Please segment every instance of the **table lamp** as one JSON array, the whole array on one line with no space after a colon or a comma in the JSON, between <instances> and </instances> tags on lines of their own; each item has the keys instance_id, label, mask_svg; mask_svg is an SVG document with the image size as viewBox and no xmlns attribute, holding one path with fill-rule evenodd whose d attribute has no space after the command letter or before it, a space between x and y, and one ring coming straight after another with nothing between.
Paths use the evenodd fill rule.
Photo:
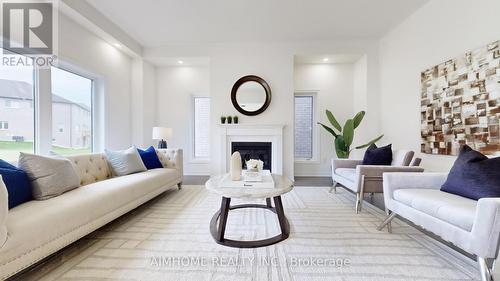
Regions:
<instances>
[{"instance_id":1,"label":"table lamp","mask_svg":"<svg viewBox=\"0 0 500 281\"><path fill-rule=\"evenodd\" d=\"M153 127L152 138L155 140L159 140L158 144L158 148L161 149L166 149L167 147L167 142L166 140L170 139L172 136L172 128L158 127Z\"/></svg>"}]
</instances>

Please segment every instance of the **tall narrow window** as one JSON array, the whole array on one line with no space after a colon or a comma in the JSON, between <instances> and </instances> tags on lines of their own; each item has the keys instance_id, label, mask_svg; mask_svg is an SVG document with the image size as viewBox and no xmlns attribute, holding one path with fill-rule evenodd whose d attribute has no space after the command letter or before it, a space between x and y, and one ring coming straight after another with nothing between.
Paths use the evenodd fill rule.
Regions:
<instances>
[{"instance_id":1,"label":"tall narrow window","mask_svg":"<svg viewBox=\"0 0 500 281\"><path fill-rule=\"evenodd\" d=\"M92 151L93 138L92 123L92 99L93 93L92 80L82 76L53 66L51 69L52 84L52 150L57 153L64 155L88 153Z\"/></svg>"},{"instance_id":2,"label":"tall narrow window","mask_svg":"<svg viewBox=\"0 0 500 281\"><path fill-rule=\"evenodd\" d=\"M34 153L34 148L35 133L34 109L31 105L34 99L34 70L32 66L8 66L0 65L0 159L12 161L17 159L20 152ZM16 61L21 59L26 60L23 56L12 54ZM5 52L5 50L0 50L0 52Z\"/></svg>"},{"instance_id":3,"label":"tall narrow window","mask_svg":"<svg viewBox=\"0 0 500 281\"><path fill-rule=\"evenodd\" d=\"M295 98L295 159L309 160L313 158L313 149L314 113L314 95L296 95Z\"/></svg>"},{"instance_id":4,"label":"tall narrow window","mask_svg":"<svg viewBox=\"0 0 500 281\"><path fill-rule=\"evenodd\" d=\"M210 155L210 148L209 144L210 134L210 98L206 97L194 97L194 159L208 159Z\"/></svg>"}]
</instances>

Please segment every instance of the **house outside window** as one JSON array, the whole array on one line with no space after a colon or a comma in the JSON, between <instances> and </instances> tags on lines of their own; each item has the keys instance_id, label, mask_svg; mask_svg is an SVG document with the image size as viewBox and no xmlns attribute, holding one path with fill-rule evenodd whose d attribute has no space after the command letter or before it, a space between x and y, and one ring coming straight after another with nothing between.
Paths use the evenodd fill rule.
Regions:
<instances>
[{"instance_id":1,"label":"house outside window","mask_svg":"<svg viewBox=\"0 0 500 281\"><path fill-rule=\"evenodd\" d=\"M52 109L53 137L52 149L60 154L66 155L88 153L92 151L93 139L92 125L93 87L93 80L83 76L60 68L51 67L52 79Z\"/></svg>"},{"instance_id":2,"label":"house outside window","mask_svg":"<svg viewBox=\"0 0 500 281\"><path fill-rule=\"evenodd\" d=\"M0 159L11 161L18 159L19 152L34 153L36 137L35 132L35 110L28 105L33 102L35 93L35 71L31 63L31 66L8 66L0 65ZM15 59L30 60L30 59L21 55L11 54ZM6 50L0 49L5 54Z\"/></svg>"}]
</instances>

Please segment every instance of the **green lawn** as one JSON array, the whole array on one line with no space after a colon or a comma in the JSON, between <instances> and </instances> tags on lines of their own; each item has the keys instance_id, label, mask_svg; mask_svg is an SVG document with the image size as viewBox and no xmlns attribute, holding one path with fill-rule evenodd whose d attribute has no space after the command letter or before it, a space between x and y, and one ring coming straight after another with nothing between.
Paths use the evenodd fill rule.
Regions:
<instances>
[{"instance_id":1,"label":"green lawn","mask_svg":"<svg viewBox=\"0 0 500 281\"><path fill-rule=\"evenodd\" d=\"M4 141L0 141L0 159L10 161L17 160L20 152L33 153L33 142L20 142ZM63 155L70 155L90 153L90 149L77 149L55 146L53 146L52 149L54 152Z\"/></svg>"}]
</instances>

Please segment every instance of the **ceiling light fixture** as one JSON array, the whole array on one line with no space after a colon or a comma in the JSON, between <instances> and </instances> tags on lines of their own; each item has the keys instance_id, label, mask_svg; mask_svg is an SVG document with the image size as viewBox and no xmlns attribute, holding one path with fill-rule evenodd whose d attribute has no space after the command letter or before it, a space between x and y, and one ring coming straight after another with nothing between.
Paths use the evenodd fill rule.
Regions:
<instances>
[{"instance_id":1,"label":"ceiling light fixture","mask_svg":"<svg viewBox=\"0 0 500 281\"><path fill-rule=\"evenodd\" d=\"M329 60L329 58L323 58L323 62L328 62Z\"/></svg>"},{"instance_id":2,"label":"ceiling light fixture","mask_svg":"<svg viewBox=\"0 0 500 281\"><path fill-rule=\"evenodd\" d=\"M178 60L178 64L183 64L184 62L182 60Z\"/></svg>"},{"instance_id":3,"label":"ceiling light fixture","mask_svg":"<svg viewBox=\"0 0 500 281\"><path fill-rule=\"evenodd\" d=\"M113 45L118 48L122 47L121 46L120 44L116 43L113 44Z\"/></svg>"}]
</instances>

